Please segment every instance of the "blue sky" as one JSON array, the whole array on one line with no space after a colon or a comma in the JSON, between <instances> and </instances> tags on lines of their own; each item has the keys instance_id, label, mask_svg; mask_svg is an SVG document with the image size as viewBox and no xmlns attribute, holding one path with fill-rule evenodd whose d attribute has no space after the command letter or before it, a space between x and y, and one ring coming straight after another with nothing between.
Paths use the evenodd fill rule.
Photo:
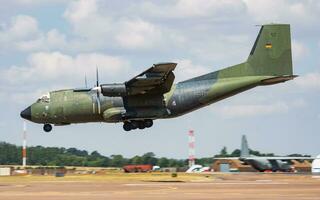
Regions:
<instances>
[{"instance_id":1,"label":"blue sky","mask_svg":"<svg viewBox=\"0 0 320 200\"><path fill-rule=\"evenodd\" d=\"M242 62L246 59L260 27L254 26L266 23L291 23L294 72L300 76L296 80L274 86L260 87L225 100L179 118L167 120L157 120L151 129L126 133L122 129L122 124L109 124L103 123L74 125L63 127L54 127L52 134L43 133L41 125L28 123L28 145L75 147L90 150L97 150L105 155L120 154L131 156L151 151L157 155L179 158L187 158L187 131L194 128L196 137L196 156L213 156L225 145L230 150L239 148L241 135L246 133L251 147L258 150L280 154L300 153L316 155L320 153L319 145L320 137L320 110L319 106L320 76L320 28L318 20L320 16L320 2L313 0L296 1L292 0L269 1L265 0L220 1L216 0L120 1L81 0L77 1L49 0L38 1L26 0L13 0L0 5L0 104L1 108L0 123L0 140L21 145L22 131L22 121L19 115L21 110L32 103L42 94L50 90L79 87L84 85L84 73L88 76L89 84L94 84L94 74L95 66L99 65L101 82L123 82L155 63L173 61L178 63L175 73L178 81Z\"/></svg>"}]
</instances>

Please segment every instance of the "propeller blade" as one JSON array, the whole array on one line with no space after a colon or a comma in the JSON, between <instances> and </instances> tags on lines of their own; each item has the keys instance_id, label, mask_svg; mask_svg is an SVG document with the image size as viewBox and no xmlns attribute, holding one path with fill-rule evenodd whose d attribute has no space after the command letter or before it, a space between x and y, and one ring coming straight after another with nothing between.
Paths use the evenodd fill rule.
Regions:
<instances>
[{"instance_id":1,"label":"propeller blade","mask_svg":"<svg viewBox=\"0 0 320 200\"><path fill-rule=\"evenodd\" d=\"M96 85L98 88L99 84L99 76L98 67L96 67Z\"/></svg>"},{"instance_id":2,"label":"propeller blade","mask_svg":"<svg viewBox=\"0 0 320 200\"><path fill-rule=\"evenodd\" d=\"M97 96L97 100L98 110L98 114L102 113L101 112L101 106L100 99L101 87L99 85L99 76L98 67L96 67L96 87L92 89L96 90L97 94L96 92Z\"/></svg>"},{"instance_id":3,"label":"propeller blade","mask_svg":"<svg viewBox=\"0 0 320 200\"><path fill-rule=\"evenodd\" d=\"M100 93L98 91L97 96L97 100L98 114L102 113L101 112L101 108L100 97L98 94Z\"/></svg>"}]
</instances>

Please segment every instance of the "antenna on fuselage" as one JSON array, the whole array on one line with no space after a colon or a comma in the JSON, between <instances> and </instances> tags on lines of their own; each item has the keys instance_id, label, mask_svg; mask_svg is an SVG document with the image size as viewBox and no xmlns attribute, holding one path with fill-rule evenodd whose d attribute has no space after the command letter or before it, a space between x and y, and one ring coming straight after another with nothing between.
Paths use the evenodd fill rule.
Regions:
<instances>
[{"instance_id":1,"label":"antenna on fuselage","mask_svg":"<svg viewBox=\"0 0 320 200\"><path fill-rule=\"evenodd\" d=\"M88 88L87 81L87 77L85 73L85 88Z\"/></svg>"}]
</instances>

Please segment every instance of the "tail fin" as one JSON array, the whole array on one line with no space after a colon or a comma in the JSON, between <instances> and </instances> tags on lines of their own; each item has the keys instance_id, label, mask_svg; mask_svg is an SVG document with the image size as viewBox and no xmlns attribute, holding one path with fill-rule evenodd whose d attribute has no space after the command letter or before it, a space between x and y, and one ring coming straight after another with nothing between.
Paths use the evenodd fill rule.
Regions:
<instances>
[{"instance_id":1,"label":"tail fin","mask_svg":"<svg viewBox=\"0 0 320 200\"><path fill-rule=\"evenodd\" d=\"M258 75L265 76L267 75L274 76L293 75L292 64L291 42L290 33L290 25L286 24L271 24L269 25L263 25L260 30L257 38L254 44L246 63L247 63L248 75Z\"/></svg>"},{"instance_id":2,"label":"tail fin","mask_svg":"<svg viewBox=\"0 0 320 200\"><path fill-rule=\"evenodd\" d=\"M191 79L190 80L216 79L223 78L228 78L250 76L260 76L267 77L271 76L270 80L262 83L267 84L272 84L286 81L297 77L293 75L291 46L290 25L288 24L268 24L262 26L250 53L248 58L245 62L220 70Z\"/></svg>"},{"instance_id":3,"label":"tail fin","mask_svg":"<svg viewBox=\"0 0 320 200\"><path fill-rule=\"evenodd\" d=\"M241 152L240 157L248 157L250 156L249 151L248 143L245 135L242 136L241 147Z\"/></svg>"},{"instance_id":4,"label":"tail fin","mask_svg":"<svg viewBox=\"0 0 320 200\"><path fill-rule=\"evenodd\" d=\"M250 76L289 76L288 80L292 79L293 70L292 67L291 39L290 34L290 24L270 24L268 25L263 25L260 30L252 49L246 62L233 66L220 70L203 77L204 78L210 78L214 77L223 78L237 77Z\"/></svg>"}]
</instances>

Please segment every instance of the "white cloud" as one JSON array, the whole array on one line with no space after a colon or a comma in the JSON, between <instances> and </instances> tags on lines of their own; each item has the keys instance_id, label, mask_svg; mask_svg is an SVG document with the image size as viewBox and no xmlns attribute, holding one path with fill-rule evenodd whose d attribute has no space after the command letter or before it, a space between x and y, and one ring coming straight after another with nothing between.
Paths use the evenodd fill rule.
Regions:
<instances>
[{"instance_id":1,"label":"white cloud","mask_svg":"<svg viewBox=\"0 0 320 200\"><path fill-rule=\"evenodd\" d=\"M138 15L130 18L125 15L116 15L100 1L93 0L85 1L87 0L73 1L65 11L64 16L73 28L73 32L76 37L70 42L72 46L79 50L84 49L94 49L117 48L133 50L143 50L152 48L160 50L169 46L174 43L178 43L183 41L183 37L179 36L177 33L162 26L158 26L157 24L153 23Z\"/></svg>"},{"instance_id":2,"label":"white cloud","mask_svg":"<svg viewBox=\"0 0 320 200\"><path fill-rule=\"evenodd\" d=\"M174 62L178 63L178 64L175 70L176 82L179 81L181 81L198 76L209 72L209 69L201 65L199 65L192 63L192 61L188 59L177 59L179 60L174 60Z\"/></svg>"},{"instance_id":3,"label":"white cloud","mask_svg":"<svg viewBox=\"0 0 320 200\"><path fill-rule=\"evenodd\" d=\"M162 3L160 4L156 2L145 2L138 6L134 7L135 9L140 6L139 10L144 11L144 13L148 13L149 15L154 16L166 18L182 18L180 19L190 18L205 17L214 16L217 18L226 17L228 13L235 13L240 14L245 7L244 3L240 1L224 0L225 1L215 0L177 0L179 1L174 1L167 4Z\"/></svg>"},{"instance_id":4,"label":"white cloud","mask_svg":"<svg viewBox=\"0 0 320 200\"><path fill-rule=\"evenodd\" d=\"M261 23L268 23L272 22L277 23L289 23L293 22L301 25L314 26L314 23L316 23L319 10L320 6L319 2L315 1L302 1L304 2L299 1L281 0L276 1L262 0L243 0L246 4L248 12L255 21Z\"/></svg>"},{"instance_id":5,"label":"white cloud","mask_svg":"<svg viewBox=\"0 0 320 200\"><path fill-rule=\"evenodd\" d=\"M88 87L92 87L95 83L95 69L98 65L99 71L100 83L122 82L124 77L126 78L129 73L129 63L120 57L103 54L95 53L79 54L75 56L72 56L55 51L57 52L42 52L34 53L30 55L25 66L12 66L6 69L0 70L1 77L0 84L0 97L7 97L5 98L1 98L1 103L10 101L23 105L26 101L31 102L41 95L49 91L67 88L75 88L84 86L84 76L86 75L88 79Z\"/></svg>"},{"instance_id":6,"label":"white cloud","mask_svg":"<svg viewBox=\"0 0 320 200\"><path fill-rule=\"evenodd\" d=\"M66 44L66 37L65 35L60 33L58 30L54 29L50 30L46 35L46 38L47 42L46 42L49 46L58 48L59 47L64 48Z\"/></svg>"},{"instance_id":7,"label":"white cloud","mask_svg":"<svg viewBox=\"0 0 320 200\"><path fill-rule=\"evenodd\" d=\"M314 73L309 73L305 75L299 77L294 80L294 83L299 87L306 89L320 89L320 73L318 72L312 72Z\"/></svg>"},{"instance_id":8,"label":"white cloud","mask_svg":"<svg viewBox=\"0 0 320 200\"><path fill-rule=\"evenodd\" d=\"M308 48L305 45L305 44L296 40L293 40L292 43L292 53L293 59L299 60L305 56L308 52Z\"/></svg>"},{"instance_id":9,"label":"white cloud","mask_svg":"<svg viewBox=\"0 0 320 200\"><path fill-rule=\"evenodd\" d=\"M38 52L30 55L27 66L12 66L8 69L2 71L4 81L13 84L22 84L28 82L29 84L36 83L60 81L63 80L67 84L73 83L78 80L83 78L85 74L94 78L95 67L98 66L102 76L110 78L115 77L125 71L128 70L129 64L120 57L111 56L103 54L94 53L82 54L75 56L66 55L59 52Z\"/></svg>"},{"instance_id":10,"label":"white cloud","mask_svg":"<svg viewBox=\"0 0 320 200\"><path fill-rule=\"evenodd\" d=\"M71 21L78 23L85 19L86 19L96 14L97 8L97 1L95 0L80 0L78 1L72 1L66 10L64 14L65 17Z\"/></svg>"},{"instance_id":11,"label":"white cloud","mask_svg":"<svg viewBox=\"0 0 320 200\"><path fill-rule=\"evenodd\" d=\"M24 92L17 91L9 93L9 92L4 91L0 92L7 98L0 100L2 103L10 101L20 105L26 106L26 102L30 103L34 102L42 95L47 93L48 91L47 89L43 88L39 88L35 90L23 91Z\"/></svg>"},{"instance_id":12,"label":"white cloud","mask_svg":"<svg viewBox=\"0 0 320 200\"><path fill-rule=\"evenodd\" d=\"M38 25L37 20L32 17L24 15L20 15L13 17L10 22L11 23L6 24L2 24L2 26L0 30L0 51L3 51L7 52L18 47L21 41L32 40L36 38L40 35L40 33L38 29Z\"/></svg>"},{"instance_id":13,"label":"white cloud","mask_svg":"<svg viewBox=\"0 0 320 200\"><path fill-rule=\"evenodd\" d=\"M41 34L39 37L32 40L29 40L21 41L17 44L17 48L22 51L37 51L41 50L60 49L65 49L67 46L66 36L62 34L57 30L56 29L52 29L45 34Z\"/></svg>"},{"instance_id":14,"label":"white cloud","mask_svg":"<svg viewBox=\"0 0 320 200\"><path fill-rule=\"evenodd\" d=\"M12 0L9 2L19 4L26 6L27 5L33 6L38 5L49 4L47 3L55 4L66 3L66 1L64 0Z\"/></svg>"},{"instance_id":15,"label":"white cloud","mask_svg":"<svg viewBox=\"0 0 320 200\"><path fill-rule=\"evenodd\" d=\"M128 48L145 48L150 47L156 44L159 44L160 41L162 36L162 31L152 24L139 19L140 20L130 21L125 21L123 22L121 28L120 26L119 34L115 36L116 41L123 47Z\"/></svg>"},{"instance_id":16,"label":"white cloud","mask_svg":"<svg viewBox=\"0 0 320 200\"><path fill-rule=\"evenodd\" d=\"M217 109L218 110L218 114L226 118L249 117L251 117L261 115L266 115L283 113L287 112L289 108L287 104L282 102L277 102L279 103L260 105L227 105Z\"/></svg>"},{"instance_id":17,"label":"white cloud","mask_svg":"<svg viewBox=\"0 0 320 200\"><path fill-rule=\"evenodd\" d=\"M18 41L27 39L31 39L38 35L39 33L38 27L38 23L36 19L32 17L24 15L19 15L12 18L10 23L8 24L2 24L2 26L0 30L0 40L1 44L7 43L11 42L14 43Z\"/></svg>"},{"instance_id":18,"label":"white cloud","mask_svg":"<svg viewBox=\"0 0 320 200\"><path fill-rule=\"evenodd\" d=\"M40 30L38 25L38 21L34 18L30 16L22 15L14 16L9 24L3 24L0 33L0 50L7 52L9 50L30 51L34 51L56 49L64 49L66 46L66 39L65 35L61 33L56 29L51 30L46 33Z\"/></svg>"}]
</instances>

